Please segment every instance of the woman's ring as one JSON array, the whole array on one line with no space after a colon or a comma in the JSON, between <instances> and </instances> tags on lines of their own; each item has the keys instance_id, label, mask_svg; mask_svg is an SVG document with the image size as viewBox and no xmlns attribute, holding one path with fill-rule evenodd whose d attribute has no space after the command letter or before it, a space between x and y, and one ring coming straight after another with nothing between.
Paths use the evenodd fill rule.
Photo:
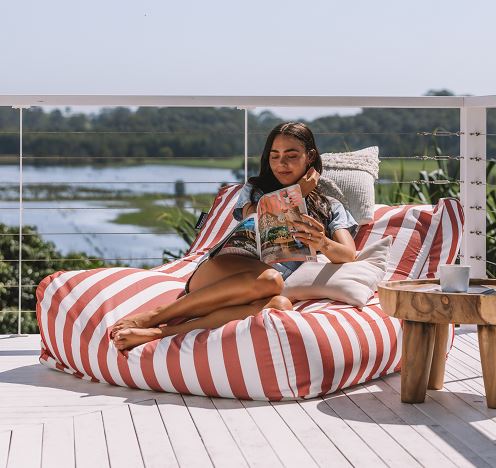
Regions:
<instances>
[{"instance_id":1,"label":"woman's ring","mask_svg":"<svg viewBox=\"0 0 496 468\"><path fill-rule=\"evenodd\" d=\"M312 236L312 235L309 231L308 236L309 240Z\"/></svg>"}]
</instances>

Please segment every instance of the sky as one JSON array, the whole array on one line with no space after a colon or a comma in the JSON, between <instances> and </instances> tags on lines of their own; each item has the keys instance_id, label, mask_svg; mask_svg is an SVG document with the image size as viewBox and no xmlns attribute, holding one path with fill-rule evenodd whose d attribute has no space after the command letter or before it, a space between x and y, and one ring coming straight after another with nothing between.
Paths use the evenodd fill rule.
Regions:
<instances>
[{"instance_id":1,"label":"sky","mask_svg":"<svg viewBox=\"0 0 496 468\"><path fill-rule=\"evenodd\" d=\"M112 94L189 95L345 95L421 96L431 89L448 89L459 95L468 94L481 95L496 94L496 61L493 56L496 42L496 1L427 0L403 1L265 0L236 1L228 0L107 0L0 0L0 94ZM337 109L315 108L271 108L273 112L285 118L310 118L335 113ZM340 109L339 114L356 112L356 109Z\"/></svg>"}]
</instances>

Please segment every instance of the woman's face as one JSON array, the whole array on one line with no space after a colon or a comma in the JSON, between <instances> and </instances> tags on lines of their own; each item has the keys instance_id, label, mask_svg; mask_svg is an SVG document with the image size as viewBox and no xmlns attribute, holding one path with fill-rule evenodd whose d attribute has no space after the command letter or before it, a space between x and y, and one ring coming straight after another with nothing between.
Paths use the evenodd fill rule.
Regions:
<instances>
[{"instance_id":1,"label":"woman's face","mask_svg":"<svg viewBox=\"0 0 496 468\"><path fill-rule=\"evenodd\" d=\"M310 157L306 151L302 142L294 137L286 135L278 135L274 138L269 157L269 161L270 167L275 177L282 185L287 186L294 184L307 172L307 168L311 161Z\"/></svg>"}]
</instances>

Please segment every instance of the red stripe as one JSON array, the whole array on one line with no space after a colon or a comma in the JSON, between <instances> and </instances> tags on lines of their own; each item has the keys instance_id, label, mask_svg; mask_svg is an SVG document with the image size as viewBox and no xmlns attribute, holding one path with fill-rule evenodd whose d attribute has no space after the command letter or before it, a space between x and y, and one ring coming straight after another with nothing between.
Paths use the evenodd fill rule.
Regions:
<instances>
[{"instance_id":1,"label":"red stripe","mask_svg":"<svg viewBox=\"0 0 496 468\"><path fill-rule=\"evenodd\" d=\"M210 330L204 330L196 335L193 347L193 356L195 369L200 386L205 395L220 397L215 386L209 363L208 354L208 340L210 336Z\"/></svg>"},{"instance_id":2,"label":"red stripe","mask_svg":"<svg viewBox=\"0 0 496 468\"><path fill-rule=\"evenodd\" d=\"M356 376L351 383L351 386L355 385L359 382L363 375L368 364L370 355L370 351L368 341L362 327L358 321L354 318L352 313L350 313L346 310L340 310L339 312L345 317L352 327L356 334L361 349L360 366ZM355 308L354 308L353 312L355 313L359 311Z\"/></svg>"},{"instance_id":3,"label":"red stripe","mask_svg":"<svg viewBox=\"0 0 496 468\"><path fill-rule=\"evenodd\" d=\"M312 313L302 314L302 316L308 323L316 337L321 357L323 368L323 378L321 384L321 390L320 395L325 395L331 389L335 376L335 372L334 357L329 338L318 321Z\"/></svg>"},{"instance_id":4,"label":"red stripe","mask_svg":"<svg viewBox=\"0 0 496 468\"><path fill-rule=\"evenodd\" d=\"M220 190L210 210L205 224L190 248L186 253L186 255L193 253L200 248L203 247L203 244L210 234L217 221L221 215L224 215L224 210L234 196L241 189L242 185L236 186L229 186ZM216 216L212 215L220 204L224 204L217 212ZM228 189L232 191L224 199L224 195L228 192ZM232 220L232 216L227 216L227 219Z\"/></svg>"},{"instance_id":5,"label":"red stripe","mask_svg":"<svg viewBox=\"0 0 496 468\"><path fill-rule=\"evenodd\" d=\"M177 391L178 392L184 394L191 394L190 390L188 389L183 377L180 362L180 354L181 346L186 334L181 334L173 337L170 342L166 357L166 365L172 384Z\"/></svg>"},{"instance_id":6,"label":"red stripe","mask_svg":"<svg viewBox=\"0 0 496 468\"><path fill-rule=\"evenodd\" d=\"M374 221L370 223L360 226L359 230L355 238L355 242L357 250L362 250L366 244L369 237L372 232L377 224L383 221L382 219L384 215L385 215L392 210L399 208L396 206L385 206L379 208L375 210L374 215Z\"/></svg>"},{"instance_id":7,"label":"red stripe","mask_svg":"<svg viewBox=\"0 0 496 468\"><path fill-rule=\"evenodd\" d=\"M357 313L365 320L366 320L373 334L375 342L375 350L376 356L374 364L371 370L364 380L367 381L371 379L375 374L379 368L381 362L384 356L385 349L382 335L379 328L376 318L372 318L370 314L366 313L361 310L357 309Z\"/></svg>"},{"instance_id":8,"label":"red stripe","mask_svg":"<svg viewBox=\"0 0 496 468\"><path fill-rule=\"evenodd\" d=\"M47 313L47 331L51 341L54 354L55 354L54 358L61 362L62 362L61 356L59 351L55 333L55 322L60 308L60 304L68 294L72 292L74 287L87 278L102 270L103 269L96 269L94 270L85 270L69 279L66 283L57 289L53 295L51 303ZM62 347L63 343L61 343Z\"/></svg>"},{"instance_id":9,"label":"red stripe","mask_svg":"<svg viewBox=\"0 0 496 468\"><path fill-rule=\"evenodd\" d=\"M165 389L161 387L156 376L153 364L154 355L160 340L155 340L148 343L143 347L142 353L140 359L140 366L144 379L149 387L155 391L165 391Z\"/></svg>"},{"instance_id":10,"label":"red stripe","mask_svg":"<svg viewBox=\"0 0 496 468\"><path fill-rule=\"evenodd\" d=\"M426 276L429 278L435 277L438 267L440 261L440 257L442 250L444 241L443 236L443 222L442 217L435 234L429 254L429 267L428 272ZM443 201L443 211L445 205Z\"/></svg>"},{"instance_id":11,"label":"red stripe","mask_svg":"<svg viewBox=\"0 0 496 468\"><path fill-rule=\"evenodd\" d=\"M297 391L297 397L303 397L309 394L311 382L311 377L309 363L304 341L296 322L290 315L283 312L274 310L274 314L280 318L285 330L290 348L291 355L295 371Z\"/></svg>"},{"instance_id":12,"label":"red stripe","mask_svg":"<svg viewBox=\"0 0 496 468\"><path fill-rule=\"evenodd\" d=\"M87 325L82 332L79 330L74 330L74 324L76 320L84 310L84 309L95 296L104 289L129 275L138 271L137 269L127 269L125 270L119 270L99 281L87 289L69 309L66 314L66 317L63 329L63 344L69 366L73 369L77 369L73 354L72 343L72 336L74 331L77 333L81 333L81 339L84 335L84 331L88 329ZM90 321L97 315L98 310L96 310Z\"/></svg>"},{"instance_id":13,"label":"red stripe","mask_svg":"<svg viewBox=\"0 0 496 468\"><path fill-rule=\"evenodd\" d=\"M452 205L452 200L447 200L445 204L446 208L451 224L452 230L452 234L450 247L446 263L449 264L454 263L455 257L458 250L459 230L459 226L457 218Z\"/></svg>"},{"instance_id":14,"label":"red stripe","mask_svg":"<svg viewBox=\"0 0 496 468\"><path fill-rule=\"evenodd\" d=\"M268 337L269 332L265 326L263 314L260 313L252 317L250 324L250 332L255 356L262 387L266 397L272 400L279 400L283 398L278 384L273 360Z\"/></svg>"},{"instance_id":15,"label":"red stripe","mask_svg":"<svg viewBox=\"0 0 496 468\"><path fill-rule=\"evenodd\" d=\"M236 334L236 327L240 320L233 320L225 325L222 331L222 347L224 362L228 379L232 392L237 398L246 399L252 399L249 395L244 381L244 377L241 368L239 355L237 347Z\"/></svg>"},{"instance_id":16,"label":"red stripe","mask_svg":"<svg viewBox=\"0 0 496 468\"><path fill-rule=\"evenodd\" d=\"M420 211L415 227L411 230L410 237L402 256L396 267L394 272L389 279L391 280L406 279L410 277L412 273L412 269L424 243L425 239L433 218L433 213L428 211ZM414 216L413 209L411 215Z\"/></svg>"},{"instance_id":17,"label":"red stripe","mask_svg":"<svg viewBox=\"0 0 496 468\"><path fill-rule=\"evenodd\" d=\"M95 311L81 332L80 341L80 346L81 362L86 373L91 376L94 375L90 367L89 352L90 352L89 345L96 328L105 318L106 314L112 311L117 307L137 294L151 286L161 283L172 278L153 274L153 276L146 277L128 286L105 300ZM173 289L157 295L135 309L131 309L124 317L128 318L139 313L154 309L156 307L169 304L174 301L177 294L177 289ZM107 365L107 359L108 343L110 339L109 333L104 333L99 344L97 356L100 371L111 379ZM113 327L114 323L108 323L108 332Z\"/></svg>"}]
</instances>

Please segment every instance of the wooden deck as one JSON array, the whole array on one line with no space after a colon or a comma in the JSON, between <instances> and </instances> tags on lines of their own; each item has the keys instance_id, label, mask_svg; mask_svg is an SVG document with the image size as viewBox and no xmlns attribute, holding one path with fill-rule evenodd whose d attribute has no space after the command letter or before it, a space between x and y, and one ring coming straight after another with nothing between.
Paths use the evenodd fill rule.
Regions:
<instances>
[{"instance_id":1,"label":"wooden deck","mask_svg":"<svg viewBox=\"0 0 496 468\"><path fill-rule=\"evenodd\" d=\"M454 347L447 362L445 388L441 391L429 391L425 404L409 405L401 403L399 397L400 378L397 374L325 397L299 402L270 403L209 398L135 390L87 382L48 369L38 364L39 336L11 338L0 335L0 467L150 467L180 466L184 467L225 466L309 467L318 466L496 466L496 411L486 408L475 327L458 329Z\"/></svg>"}]
</instances>

